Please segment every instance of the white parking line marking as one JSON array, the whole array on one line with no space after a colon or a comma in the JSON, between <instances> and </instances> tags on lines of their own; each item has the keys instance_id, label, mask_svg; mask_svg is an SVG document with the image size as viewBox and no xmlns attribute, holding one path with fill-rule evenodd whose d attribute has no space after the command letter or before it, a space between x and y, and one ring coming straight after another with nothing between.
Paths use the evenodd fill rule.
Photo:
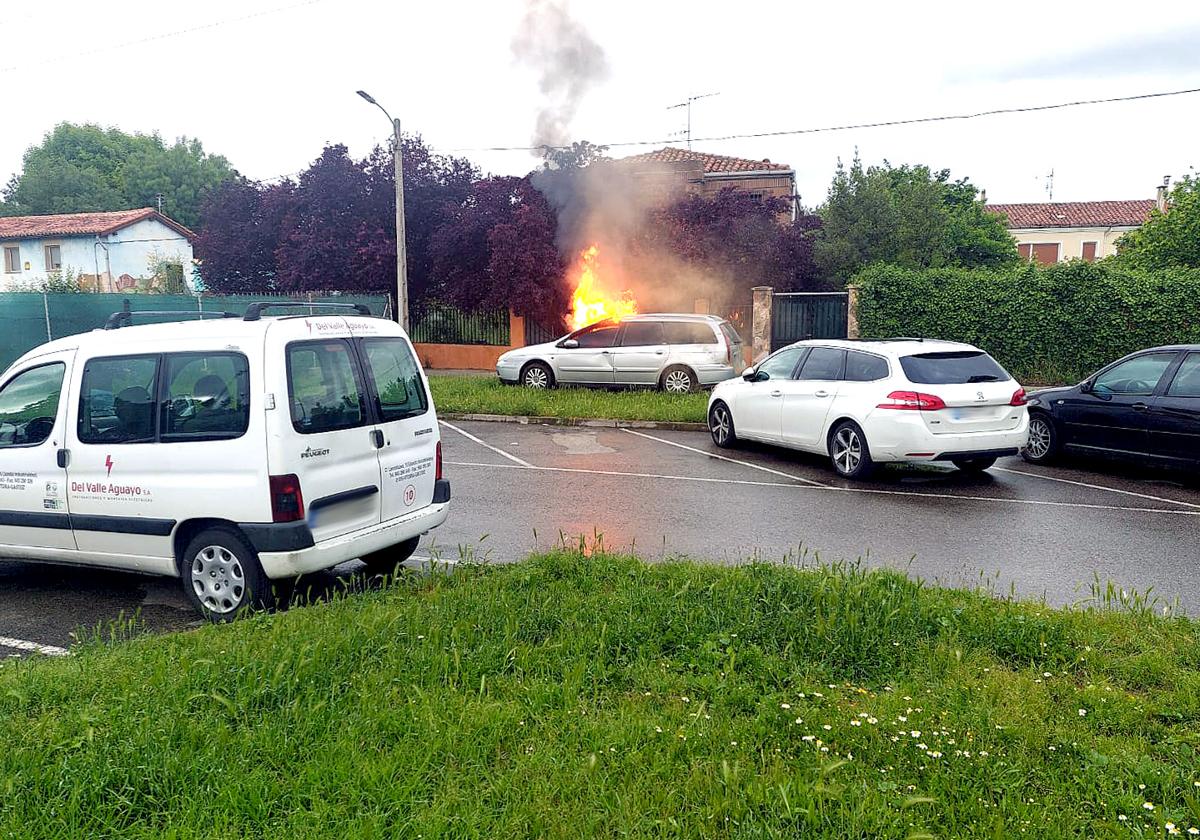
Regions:
<instances>
[{"instance_id":1,"label":"white parking line marking","mask_svg":"<svg viewBox=\"0 0 1200 840\"><path fill-rule=\"evenodd\" d=\"M651 435L625 428L621 428L624 432L716 459L755 469L784 477L807 484L820 487L829 487L827 484L753 463L739 460Z\"/></svg>"},{"instance_id":2,"label":"white parking line marking","mask_svg":"<svg viewBox=\"0 0 1200 840\"><path fill-rule=\"evenodd\" d=\"M1000 467L991 467L992 471L1008 473L1075 485L1087 488L1094 489L1188 507L1193 509L1200 510L1200 505L1184 501L1151 495L1143 493L1104 486L1076 480Z\"/></svg>"},{"instance_id":3,"label":"white parking line marking","mask_svg":"<svg viewBox=\"0 0 1200 840\"><path fill-rule=\"evenodd\" d=\"M0 647L4 647L31 652L34 652L49 656L63 656L68 655L69 651L61 647L41 644L24 640L0 636Z\"/></svg>"},{"instance_id":4,"label":"white parking line marking","mask_svg":"<svg viewBox=\"0 0 1200 840\"><path fill-rule=\"evenodd\" d=\"M773 487L805 491L944 499L955 501L975 501L992 503L1068 508L1103 511L1161 514L1200 518L1200 511L1136 507L1028 499L1017 499L916 491L905 491L855 487L840 487L825 485L805 485L788 483L663 474L643 473L575 468L476 463L472 462L446 462L453 466L504 469L527 469L533 471L671 480L676 481Z\"/></svg>"},{"instance_id":5,"label":"white parking line marking","mask_svg":"<svg viewBox=\"0 0 1200 840\"><path fill-rule=\"evenodd\" d=\"M454 425L443 420L439 420L440 424L453 430L470 440L498 454L511 461L524 467L532 467L533 465L505 451L487 443L470 433Z\"/></svg>"}]
</instances>

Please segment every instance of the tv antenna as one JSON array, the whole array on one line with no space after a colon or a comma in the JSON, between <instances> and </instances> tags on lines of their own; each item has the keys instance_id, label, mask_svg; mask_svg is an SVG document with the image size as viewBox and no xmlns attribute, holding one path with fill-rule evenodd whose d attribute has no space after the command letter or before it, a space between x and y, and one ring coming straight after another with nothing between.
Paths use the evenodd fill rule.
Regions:
<instances>
[{"instance_id":1,"label":"tv antenna","mask_svg":"<svg viewBox=\"0 0 1200 840\"><path fill-rule=\"evenodd\" d=\"M712 97L720 95L720 92L712 92L708 93L688 96L685 101L667 107L667 111L680 108L687 108L687 119L685 135L688 149L691 150L691 139L692 135L691 124L692 103L700 99Z\"/></svg>"},{"instance_id":2,"label":"tv antenna","mask_svg":"<svg viewBox=\"0 0 1200 840\"><path fill-rule=\"evenodd\" d=\"M1055 173L1053 167L1046 177L1045 187L1048 195L1048 201L1052 202L1053 200L1054 179Z\"/></svg>"}]
</instances>

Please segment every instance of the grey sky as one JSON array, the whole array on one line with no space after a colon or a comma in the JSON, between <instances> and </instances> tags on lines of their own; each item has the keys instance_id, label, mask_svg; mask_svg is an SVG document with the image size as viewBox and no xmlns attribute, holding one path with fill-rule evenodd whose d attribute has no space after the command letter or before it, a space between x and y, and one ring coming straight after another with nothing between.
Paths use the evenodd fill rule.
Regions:
<instances>
[{"instance_id":1,"label":"grey sky","mask_svg":"<svg viewBox=\"0 0 1200 840\"><path fill-rule=\"evenodd\" d=\"M93 121L131 131L196 136L251 178L273 178L302 170L327 141L345 142L357 156L389 135L383 116L353 94L363 87L438 150L529 144L544 101L536 70L515 60L510 46L526 9L520 0L381 3L359 0L213 0L185 3L144 0L41 2L4 0L0 4L0 115L0 180L19 169L21 153L60 120ZM695 105L692 131L698 137L844 124L1200 87L1200 62L1186 48L1200 30L1200 3L1184 2L1057 4L1012 0L1008 4L863 2L847 3L575 0L571 13L604 50L608 73L591 87L573 114L572 136L597 142L662 139L682 128L683 112L666 108L691 93L721 92ZM785 162L796 168L801 196L810 205L822 201L838 157L849 159L857 145L864 160L923 163L969 177L995 201L1045 200L1045 174L1055 170L1055 200L1149 198L1164 174L1179 175L1200 164L1200 93L1180 97L962 122L699 144L706 151ZM464 152L487 171L522 174L536 162L527 152ZM613 148L618 156L653 147Z\"/></svg>"}]
</instances>

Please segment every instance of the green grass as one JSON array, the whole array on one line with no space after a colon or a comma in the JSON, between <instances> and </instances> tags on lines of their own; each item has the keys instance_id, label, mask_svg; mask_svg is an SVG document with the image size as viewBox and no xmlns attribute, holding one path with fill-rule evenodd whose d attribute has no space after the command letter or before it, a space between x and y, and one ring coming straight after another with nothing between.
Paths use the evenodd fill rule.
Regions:
<instances>
[{"instance_id":1,"label":"green grass","mask_svg":"<svg viewBox=\"0 0 1200 840\"><path fill-rule=\"evenodd\" d=\"M581 419L591 418L669 422L705 422L708 393L704 392L679 395L647 390L624 390L620 391L567 387L539 390L503 385L496 377L454 376L429 375L429 379L434 402L439 412L496 414Z\"/></svg>"},{"instance_id":2,"label":"green grass","mask_svg":"<svg viewBox=\"0 0 1200 840\"><path fill-rule=\"evenodd\" d=\"M509 837L1162 837L1168 820L1185 832L1200 819L1200 628L1186 619L1155 617L1151 610L1064 611L923 586L897 573L846 567L813 571L762 565L728 568L679 563L651 566L629 558L558 551L503 568L461 567L455 575L405 579L383 589L196 632L85 646L67 660L9 662L0 669L0 837L276 838Z\"/></svg>"}]
</instances>

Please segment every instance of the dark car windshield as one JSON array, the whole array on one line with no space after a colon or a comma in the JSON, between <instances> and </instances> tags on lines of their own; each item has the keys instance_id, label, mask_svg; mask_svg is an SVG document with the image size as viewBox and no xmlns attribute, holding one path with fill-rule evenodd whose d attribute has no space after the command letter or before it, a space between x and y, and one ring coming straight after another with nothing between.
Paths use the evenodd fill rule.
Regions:
<instances>
[{"instance_id":1,"label":"dark car windshield","mask_svg":"<svg viewBox=\"0 0 1200 840\"><path fill-rule=\"evenodd\" d=\"M1007 381L1011 377L995 360L982 351L951 351L947 352L933 352L901 357L900 362L906 376L910 382L920 384L958 384Z\"/></svg>"}]
</instances>

